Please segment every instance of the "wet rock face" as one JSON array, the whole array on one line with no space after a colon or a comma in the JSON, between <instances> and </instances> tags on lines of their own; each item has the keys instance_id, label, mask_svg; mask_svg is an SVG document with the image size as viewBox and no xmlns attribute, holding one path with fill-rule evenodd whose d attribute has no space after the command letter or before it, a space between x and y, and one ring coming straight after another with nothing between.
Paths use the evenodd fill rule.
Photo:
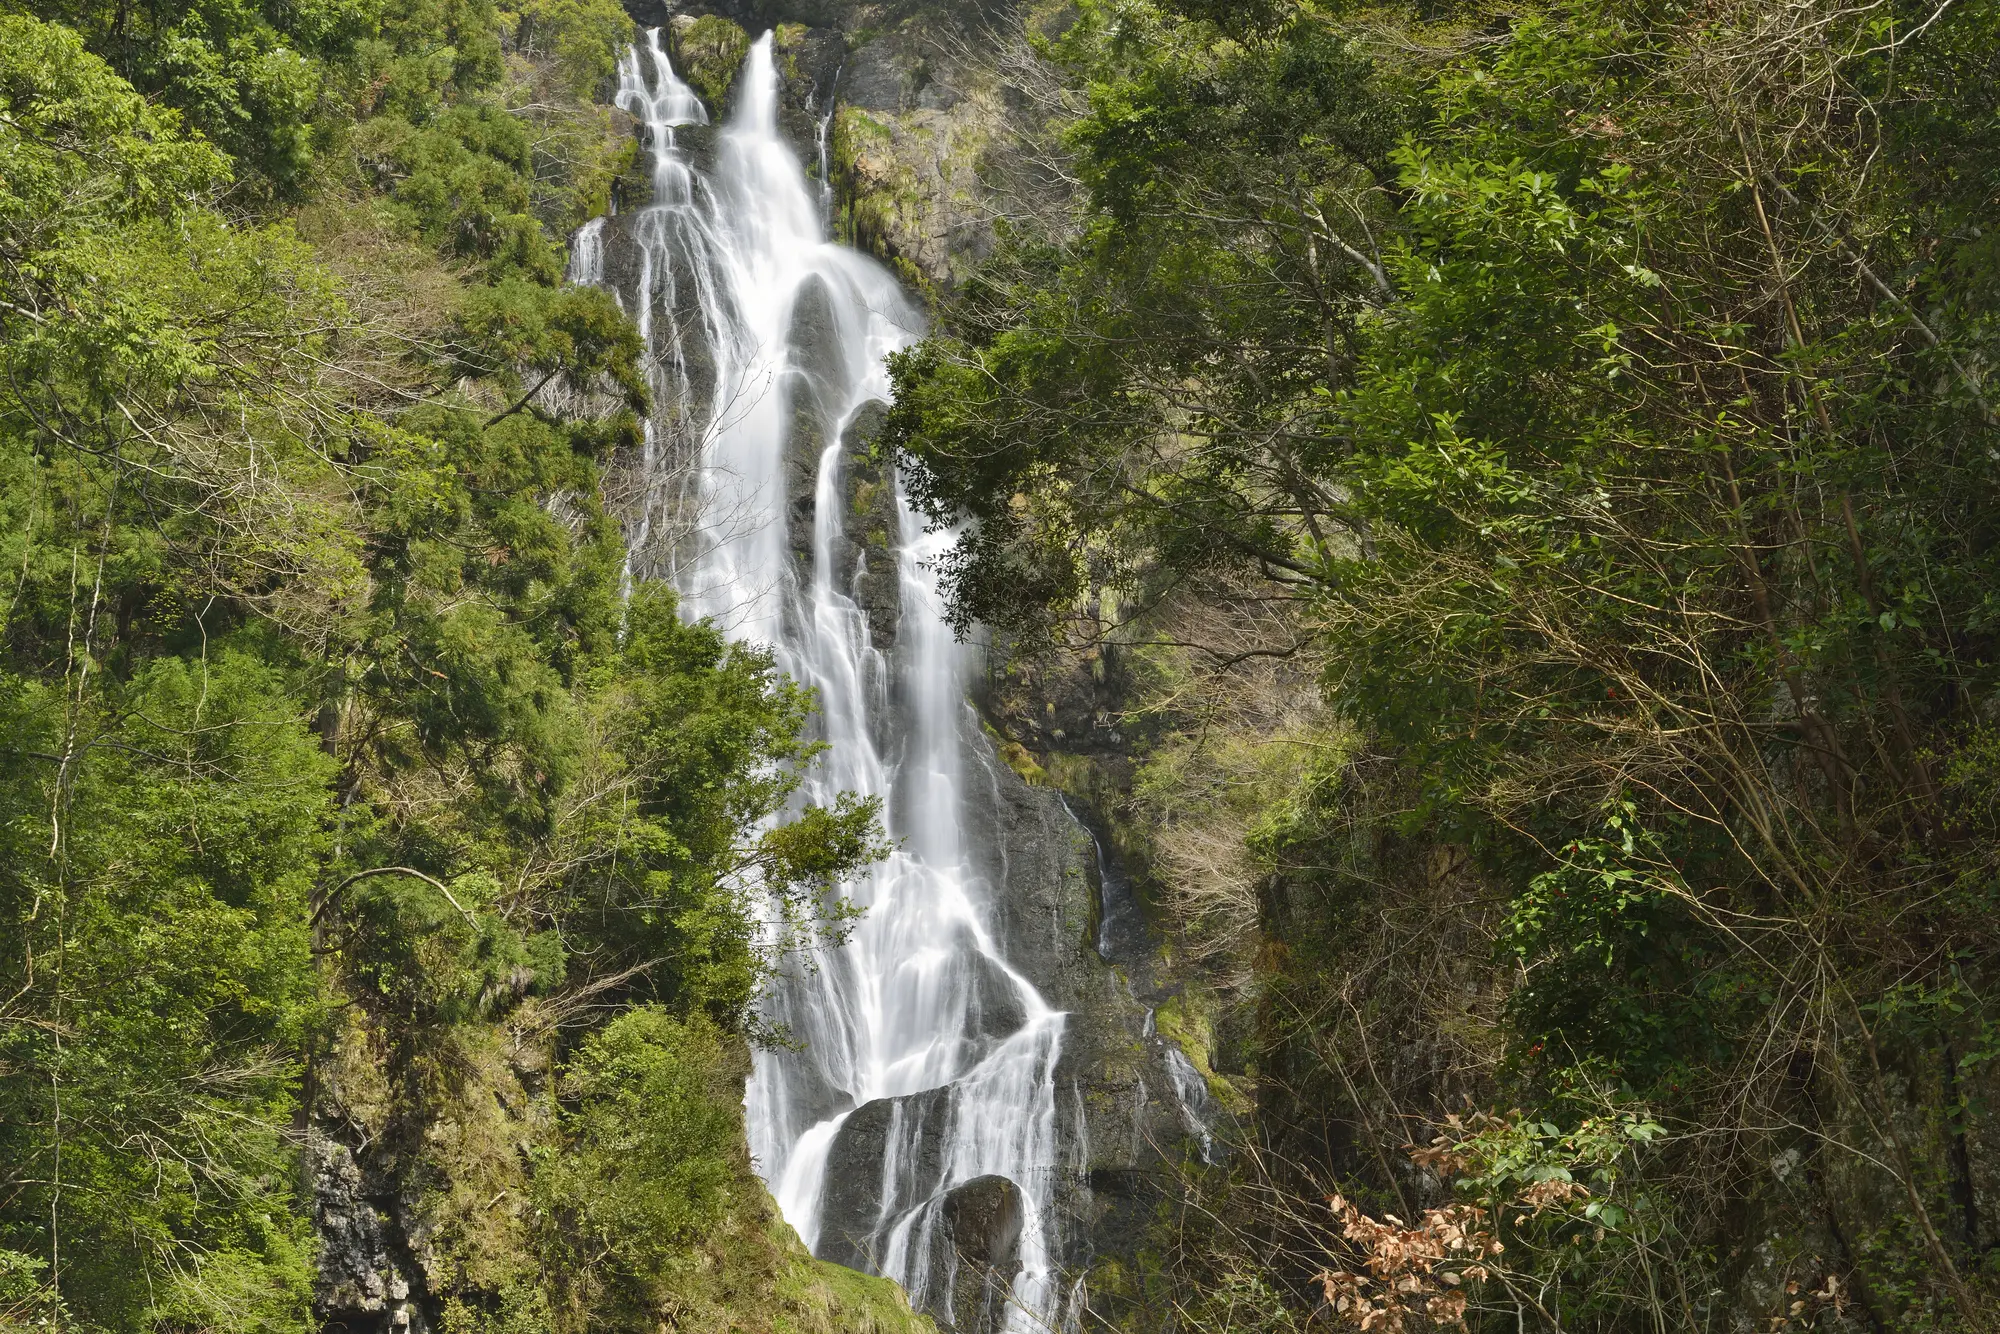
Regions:
<instances>
[{"instance_id":1,"label":"wet rock face","mask_svg":"<svg viewBox=\"0 0 2000 1334\"><path fill-rule=\"evenodd\" d=\"M948 1305L932 1305L933 1315L954 1334L979 1334L1004 1327L1010 1288L1021 1267L1019 1245L1024 1221L1021 1189L1005 1176L987 1175L964 1182L948 1190L941 1201L929 1291L951 1293Z\"/></svg>"},{"instance_id":2,"label":"wet rock face","mask_svg":"<svg viewBox=\"0 0 2000 1334\"><path fill-rule=\"evenodd\" d=\"M793 308L789 338L791 373L786 387L791 413L785 456L787 538L796 576L803 583L813 577L819 485L826 447L839 435L832 492L838 502L831 552L835 586L850 597L866 617L872 646L886 656L893 651L900 619L900 579L896 556L901 537L892 466L873 447L887 409L880 403L866 404L850 421L840 422L837 390L841 372L833 351L837 344L830 299L822 280L813 279L803 288Z\"/></svg>"},{"instance_id":3,"label":"wet rock face","mask_svg":"<svg viewBox=\"0 0 2000 1334\"><path fill-rule=\"evenodd\" d=\"M951 1086L869 1102L849 1113L830 1146L821 1205L821 1230L815 1249L820 1258L876 1272L888 1243L881 1206L884 1197L949 1203L959 1187L946 1188L948 1150L957 1115ZM970 977L972 1029L965 1038L969 1046L1000 1040L1020 1030L1028 1021L1017 991L997 968L985 963ZM1010 1248L1017 1248L1020 1226L1018 1197L1015 1202ZM983 1253L999 1254L997 1240ZM1001 1237L999 1232L981 1232L981 1237Z\"/></svg>"},{"instance_id":4,"label":"wet rock face","mask_svg":"<svg viewBox=\"0 0 2000 1334\"><path fill-rule=\"evenodd\" d=\"M831 104L849 54L843 28L852 24L858 6L845 0L626 0L625 9L642 29L659 28L678 71L701 94L712 119L719 125L733 109L734 75L740 52L765 31L773 31L782 91L779 115L781 133L809 169L816 161L819 126Z\"/></svg>"},{"instance_id":5,"label":"wet rock face","mask_svg":"<svg viewBox=\"0 0 2000 1334\"><path fill-rule=\"evenodd\" d=\"M730 48L733 37L717 25L733 25L747 40L774 29L783 87L781 132L816 179L822 141L829 150L829 174L839 198L834 217L837 235L897 267L900 272L941 289L952 287L993 250L993 196L1020 192L1010 125L1024 114L1020 93L979 55L992 45L993 14L977 0L939 0L893 5L862 0L626 0L626 9L642 27L660 27L719 122L730 109L729 81L712 57ZM1027 187L1045 193L1054 182L1034 180Z\"/></svg>"},{"instance_id":6,"label":"wet rock face","mask_svg":"<svg viewBox=\"0 0 2000 1334\"><path fill-rule=\"evenodd\" d=\"M315 1230L320 1240L319 1277L314 1296L314 1312L326 1334L426 1334L431 1327L423 1308L424 1274L409 1252L392 1188L363 1170L350 1147L317 1132L308 1140L307 1153L313 1191Z\"/></svg>"},{"instance_id":7,"label":"wet rock face","mask_svg":"<svg viewBox=\"0 0 2000 1334\"><path fill-rule=\"evenodd\" d=\"M886 1169L897 1172L906 1184L906 1198L935 1194L943 1178L950 1110L950 1089L940 1088L902 1097L877 1099L855 1110L842 1125L829 1151L825 1191L821 1203L821 1232L814 1252L821 1258L871 1272L880 1272L876 1261L884 1239L877 1235ZM895 1164L886 1164L892 1142L906 1146Z\"/></svg>"},{"instance_id":8,"label":"wet rock face","mask_svg":"<svg viewBox=\"0 0 2000 1334\"><path fill-rule=\"evenodd\" d=\"M901 538L894 469L875 446L887 409L880 403L867 404L848 424L842 436L843 494L849 510L838 568L848 571L847 591L867 618L871 642L878 651L889 654L897 641L901 611L900 574L896 554Z\"/></svg>"},{"instance_id":9,"label":"wet rock face","mask_svg":"<svg viewBox=\"0 0 2000 1334\"><path fill-rule=\"evenodd\" d=\"M985 959L979 958L972 981L973 996L970 1011L973 1037L998 1040L1020 1031L1029 1020L1019 992L1001 970Z\"/></svg>"},{"instance_id":10,"label":"wet rock face","mask_svg":"<svg viewBox=\"0 0 2000 1334\"><path fill-rule=\"evenodd\" d=\"M817 480L824 448L839 424L834 418L839 409L828 387L838 383L837 344L831 300L823 280L814 277L803 286L794 304L788 338L788 358L791 369L786 389L792 414L785 444L786 513L788 544L799 580L810 580L814 558Z\"/></svg>"},{"instance_id":11,"label":"wet rock face","mask_svg":"<svg viewBox=\"0 0 2000 1334\"><path fill-rule=\"evenodd\" d=\"M972 751L983 771L968 775L968 812L973 842L1005 876L994 895L997 933L1005 940L1011 961L1032 980L1050 1005L1069 1013L1056 1079L1061 1160L1048 1186L1057 1265L1068 1278L1084 1274L1108 1259L1130 1270L1143 1246L1157 1206L1183 1163L1198 1161L1203 1153L1175 1084L1177 1048L1159 1034L1151 1017L1159 998L1149 972L1151 948L1120 894L1130 892L1114 865L1106 885L1092 836L1054 789L1030 784L1001 761L988 741ZM1115 920L1106 939L1106 888ZM1093 1293L1092 1310L1098 1312L1108 1299ZM1110 944L1113 963L1099 953L1100 943Z\"/></svg>"},{"instance_id":12,"label":"wet rock face","mask_svg":"<svg viewBox=\"0 0 2000 1334\"><path fill-rule=\"evenodd\" d=\"M1093 847L1099 905L1099 919L1095 947L1103 962L1127 968L1141 968L1150 962L1155 949L1131 874L1115 851L1112 838L1087 808L1064 797L1061 804L1088 833Z\"/></svg>"},{"instance_id":13,"label":"wet rock face","mask_svg":"<svg viewBox=\"0 0 2000 1334\"><path fill-rule=\"evenodd\" d=\"M1010 1179L990 1174L958 1185L946 1193L941 1215L954 1248L962 1260L987 1266L1019 1268L1019 1244L1023 1223L1021 1192Z\"/></svg>"}]
</instances>

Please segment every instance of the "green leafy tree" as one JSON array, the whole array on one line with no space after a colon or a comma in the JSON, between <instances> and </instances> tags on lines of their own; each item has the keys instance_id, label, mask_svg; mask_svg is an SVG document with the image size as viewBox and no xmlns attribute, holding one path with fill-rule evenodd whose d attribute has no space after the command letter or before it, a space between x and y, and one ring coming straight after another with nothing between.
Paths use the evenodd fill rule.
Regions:
<instances>
[{"instance_id":1,"label":"green leafy tree","mask_svg":"<svg viewBox=\"0 0 2000 1334\"><path fill-rule=\"evenodd\" d=\"M1 1036L0 1132L12 1187L1 1226L8 1244L42 1255L76 1316L112 1329L182 1321L257 1330L297 1328L308 1293L311 1248L296 1196L298 1172L286 1131L295 1105L300 1041L316 1017L319 991L307 949L306 904L324 839L331 769L278 671L240 648L221 646L199 661L164 659L79 703L56 683L7 680L4 907L10 1016Z\"/></svg>"},{"instance_id":2,"label":"green leafy tree","mask_svg":"<svg viewBox=\"0 0 2000 1334\"><path fill-rule=\"evenodd\" d=\"M1066 137L1078 190L1069 231L1018 235L948 309L940 333L900 358L890 434L935 520L969 524L948 573L958 614L1048 641L1074 617L1099 636L1107 585L1143 642L1148 610L1182 596L1283 600L1368 755L1269 848L1329 902L1387 902L1366 882L1405 840L1464 858L1504 906L1491 926L1461 910L1508 967L1487 1097L1521 1099L1558 1127L1643 1099L1674 1132L1651 1168L1684 1196L1689 1291L1715 1290L1698 1266L1736 1243L1729 1193L1787 1151L1815 1163L1818 1216L1858 1237L1841 1259L1878 1323L1980 1328L1994 1298L1978 1282L1967 1143L1940 1127L1967 1095L1955 1072L1982 1027L1883 1029L1881 1000L1917 976L1928 994L1991 995L1993 844L1969 805L1994 695L1990 241L1964 210L1994 187L1989 91L1973 89L1999 38L1989 13L1926 6L1725 8L1698 22L1669 5L1584 2L1510 19L1475 41L1449 26L1382 30L1313 8L1226 15L1094 5L1049 50L1089 98ZM1549 1318L1700 1320L1611 1273L1554 1265L1572 1289ZM1286 979L1301 1014L1354 1003L1345 924L1325 923L1325 953ZM1403 896L1430 893L1419 872L1397 871ZM1346 850L1365 838L1386 860L1366 866Z\"/></svg>"},{"instance_id":3,"label":"green leafy tree","mask_svg":"<svg viewBox=\"0 0 2000 1334\"><path fill-rule=\"evenodd\" d=\"M531 1217L490 1207L575 1183L626 1257L573 1317L652 1304L719 1204L773 1259L740 1137L741 1032L775 949L753 906L769 893L795 933L829 924L823 890L881 853L872 806L796 807L810 701L759 652L680 619L669 592L625 580L622 534L598 486L604 460L635 443L646 398L637 332L603 293L565 288L549 226L589 199L617 154L603 113L574 103L630 28L602 5L529 6L506 25L489 5L453 1L378 13L345 6L86 9L0 15L0 920L0 1318L106 1330L303 1330L314 1316L313 1176L342 1153L388 1181L424 1225L443 1309L513 1311L535 1328L573 1288ZM634 1143L700 1156L700 1170L678 1184L618 1175ZM576 162L557 161L539 119L505 109L527 87L553 91ZM305 68L289 111L259 102L258 52ZM300 223L238 213L245 201L272 211L316 182L324 189ZM432 298L382 318L369 297L410 282ZM570 1060L564 1093L532 1074Z\"/></svg>"},{"instance_id":4,"label":"green leafy tree","mask_svg":"<svg viewBox=\"0 0 2000 1334\"><path fill-rule=\"evenodd\" d=\"M239 165L240 182L259 194L295 197L305 185L321 144L324 103L337 96L342 74L361 44L374 33L380 7L371 0L317 0L281 5L260 5L237 0L203 0L199 3L103 3L99 0L58 0L54 3L9 5L71 29L122 78L179 113L184 125L224 151Z\"/></svg>"},{"instance_id":5,"label":"green leafy tree","mask_svg":"<svg viewBox=\"0 0 2000 1334\"><path fill-rule=\"evenodd\" d=\"M576 1108L564 1120L565 1149L539 1181L544 1237L566 1298L557 1302L643 1321L650 1289L685 1264L691 1242L721 1223L731 1203L742 1139L732 1063L723 1034L704 1018L681 1021L656 1008L638 1008L621 1016L585 1042L564 1076Z\"/></svg>"}]
</instances>

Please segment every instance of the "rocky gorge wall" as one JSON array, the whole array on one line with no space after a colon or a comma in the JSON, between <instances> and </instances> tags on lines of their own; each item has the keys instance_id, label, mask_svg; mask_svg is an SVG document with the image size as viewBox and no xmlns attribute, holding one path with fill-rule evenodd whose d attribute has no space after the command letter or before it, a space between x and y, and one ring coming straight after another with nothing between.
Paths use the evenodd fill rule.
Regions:
<instances>
[{"instance_id":1,"label":"rocky gorge wall","mask_svg":"<svg viewBox=\"0 0 2000 1334\"><path fill-rule=\"evenodd\" d=\"M869 3L852 0L700 0L685 4L627 0L626 8L640 25L665 29L683 76L714 106L727 106L735 69L752 35L775 31L785 86L786 129L808 170L833 188L835 236L884 260L919 294L959 283L991 251L998 200L1017 206L1038 180L1022 131L1033 119L1032 75L1016 59L1024 12L969 0Z\"/></svg>"}]
</instances>

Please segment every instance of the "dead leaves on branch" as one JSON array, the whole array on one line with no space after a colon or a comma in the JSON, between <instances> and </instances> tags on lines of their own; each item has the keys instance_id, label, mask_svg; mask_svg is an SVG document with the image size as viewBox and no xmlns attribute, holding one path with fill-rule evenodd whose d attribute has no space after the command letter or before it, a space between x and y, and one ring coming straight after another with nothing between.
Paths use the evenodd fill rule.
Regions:
<instances>
[{"instance_id":1,"label":"dead leaves on branch","mask_svg":"<svg viewBox=\"0 0 2000 1334\"><path fill-rule=\"evenodd\" d=\"M1362 1330L1380 1329L1390 1334L1445 1325L1463 1325L1469 1299L1464 1285L1489 1279L1492 1271L1486 1261L1500 1255L1504 1248L1487 1227L1487 1211L1477 1206L1457 1203L1427 1210L1413 1227L1390 1213L1374 1220L1341 1195L1333 1195L1328 1202L1342 1229L1342 1235L1360 1256L1360 1270L1326 1270L1317 1277L1326 1301L1341 1322Z\"/></svg>"},{"instance_id":2,"label":"dead leaves on branch","mask_svg":"<svg viewBox=\"0 0 2000 1334\"><path fill-rule=\"evenodd\" d=\"M1546 1214L1561 1232L1575 1224L1589 1226L1601 1241L1609 1225L1627 1215L1609 1201L1616 1178L1610 1167L1631 1143L1643 1143L1657 1127L1630 1117L1610 1129L1590 1121L1568 1136L1557 1136L1555 1127L1477 1112L1465 1117L1448 1115L1430 1144L1408 1146L1409 1159L1442 1181L1482 1189L1482 1203L1456 1201L1425 1209L1410 1223L1390 1212L1373 1217L1338 1192L1327 1199L1349 1260L1344 1266L1325 1268L1315 1277L1327 1307L1342 1326L1393 1334L1465 1325L1476 1286L1493 1280L1516 1296L1524 1292L1522 1265L1532 1271L1536 1246L1528 1226ZM1504 1264L1503 1223L1525 1246L1513 1271ZM1598 1192L1572 1176L1594 1162Z\"/></svg>"}]
</instances>

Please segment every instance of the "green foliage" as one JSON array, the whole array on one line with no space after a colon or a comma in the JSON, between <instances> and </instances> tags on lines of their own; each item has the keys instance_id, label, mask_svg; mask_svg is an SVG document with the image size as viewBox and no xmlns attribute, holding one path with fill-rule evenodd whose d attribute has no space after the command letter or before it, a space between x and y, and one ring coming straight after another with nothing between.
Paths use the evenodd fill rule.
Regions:
<instances>
[{"instance_id":1,"label":"green foliage","mask_svg":"<svg viewBox=\"0 0 2000 1334\"><path fill-rule=\"evenodd\" d=\"M189 129L229 154L252 196L295 197L305 186L322 141L321 116L360 44L374 33L380 6L373 0L316 0L280 6L248 4L238 0L203 0L194 4L105 3L100 0L57 0L7 6L63 25L141 93L161 100Z\"/></svg>"},{"instance_id":2,"label":"green foliage","mask_svg":"<svg viewBox=\"0 0 2000 1334\"><path fill-rule=\"evenodd\" d=\"M95 211L123 217L179 208L185 198L217 183L225 168L216 153L175 133L175 119L151 107L101 61L87 55L79 35L61 26L10 14L0 18L6 38L4 73L0 73L9 119L6 217L11 227L54 223L48 212L99 176L111 176L124 190L91 192Z\"/></svg>"},{"instance_id":3,"label":"green foliage","mask_svg":"<svg viewBox=\"0 0 2000 1334\"><path fill-rule=\"evenodd\" d=\"M603 293L562 288L559 234L601 190L618 149L602 109L582 104L631 28L615 6L566 0L512 6L441 0L413 5L39 6L0 13L0 926L0 1320L49 1320L94 1330L303 1331L314 1318L313 1172L342 1153L386 1180L425 1226L434 1295L457 1327L600 1328L698 1250L719 1210L760 1238L768 1218L740 1143L741 1026L769 962L749 896L768 885L800 932L820 929L823 887L880 853L875 810L854 800L794 811L811 702L763 653L681 620L666 589L624 582L622 536L597 484L606 457L635 444L646 397L637 332ZM615 1283L571 1286L568 1246L600 1243ZM271 210L318 190L317 250ZM568 1234L528 1216L532 1199L585 1221ZM374 294L400 283L428 298L384 314ZM768 1238L743 1263L770 1270ZM539 1077L569 1054L561 1085Z\"/></svg>"},{"instance_id":4,"label":"green foliage","mask_svg":"<svg viewBox=\"0 0 2000 1334\"><path fill-rule=\"evenodd\" d=\"M559 256L532 216L531 153L526 131L505 109L487 101L455 104L420 128L393 113L370 118L358 134L357 148L379 184L388 190L407 224L427 241L462 257L483 261L493 279L518 278L551 285L562 276Z\"/></svg>"},{"instance_id":5,"label":"green foliage","mask_svg":"<svg viewBox=\"0 0 2000 1334\"><path fill-rule=\"evenodd\" d=\"M1724 1031L1743 1020L1742 1003L1758 999L1759 979L1689 911L1694 897L1667 860L1658 839L1633 826L1631 803L1608 817L1606 837L1581 839L1564 849L1557 868L1538 874L1511 900L1499 940L1502 951L1519 962L1524 978L1509 998L1510 1016L1526 1039L1521 1057L1529 1067L1560 1072L1555 1083L1598 1081L1666 1098L1729 1056Z\"/></svg>"},{"instance_id":6,"label":"green foliage","mask_svg":"<svg viewBox=\"0 0 2000 1334\"><path fill-rule=\"evenodd\" d=\"M514 25L512 39L517 48L552 59L567 87L578 99L592 99L614 74L619 53L634 39L633 23L616 0L517 0L502 9Z\"/></svg>"},{"instance_id":7,"label":"green foliage","mask_svg":"<svg viewBox=\"0 0 2000 1334\"><path fill-rule=\"evenodd\" d=\"M1143 577L1129 553L1153 552L1179 572L1212 570L1249 562L1288 572L1306 564L1271 508L1323 508L1315 476L1331 446L1320 435L1325 377L1343 373L1359 316L1380 284L1380 267L1362 253L1389 222L1371 184L1385 184L1402 102L1348 38L1315 14L1296 12L1259 41L1234 42L1206 24L1123 3L1085 5L1050 54L1086 84L1091 109L1066 134L1086 196L1077 239L1060 247L1020 236L959 297L947 332L901 354L892 364L897 393L884 438L913 464L913 496L935 517L975 515L943 571L961 629L976 619L1035 636L1050 607L1104 584L1129 593ZM1145 390L1181 380L1201 388L1183 400ZM1108 465L1074 470L1068 462L1084 456Z\"/></svg>"},{"instance_id":8,"label":"green foliage","mask_svg":"<svg viewBox=\"0 0 2000 1334\"><path fill-rule=\"evenodd\" d=\"M1441 1116L1463 1091L1564 1126L1641 1097L1664 1123L1734 1136L1726 1153L1676 1138L1643 1169L1686 1205L1652 1234L1690 1293L1769 1281L1706 1269L1748 1242L1735 1184L1768 1209L1838 1231L1892 1213L1846 1260L1801 1254L1759 1263L1849 1265L1880 1325L1986 1322L1993 1294L1976 1283L1973 1150L1941 1118L1993 991L1995 846L1986 803L1995 678L1992 403L1992 241L1968 210L1994 189L1991 13L1895 4L1868 12L1727 7L1694 24L1671 5L1581 0L1470 30L1347 18L1339 10L1090 4L1048 49L1085 105L1065 132L1076 207L1061 227L1006 235L996 259L951 301L933 337L899 357L890 434L934 520L967 524L946 575L960 624L995 622L1032 650L1096 614L1106 584L1126 607L1284 599L1324 672L1325 699L1364 741L1360 759L1263 838L1282 889L1329 920L1274 921L1268 969L1284 983L1281 1053L1354 1052L1337 1088L1357 1116ZM1362 946L1399 932L1397 914L1430 915L1429 939L1491 958L1484 982L1455 984L1500 1030L1474 1089L1436 1075L1371 1111L1374 1053L1453 1042L1453 1016L1408 1016ZM1563 1328L1613 1327L1660 1255L1643 1247L1600 1262L1537 1254L1565 1285ZM1695 1328L1707 1317L1648 1286L1649 1320ZM1811 1185L1766 1180L1784 1152L1815 1163ZM1981 998L1912 1009L1889 1002L1915 993ZM1393 1171L1347 1164L1391 1191Z\"/></svg>"},{"instance_id":9,"label":"green foliage","mask_svg":"<svg viewBox=\"0 0 2000 1334\"><path fill-rule=\"evenodd\" d=\"M330 485L340 419L318 392L310 363L279 354L327 355L326 317L345 318L333 284L286 228L231 228L197 198L224 177L225 165L211 148L181 135L60 27L6 18L3 55L9 124L0 135L0 155L8 164L0 217L10 255L3 357L11 390L0 412L0 450L15 481L20 527L7 541L17 579L10 602L13 623L54 634L70 612L77 574L72 554L46 537L54 514L93 528L115 511L146 515L138 525L112 524L94 548L96 571L118 588L152 584L137 608L195 593L186 580L231 588L288 624L317 620L356 589L360 573L356 543ZM127 466L149 478L144 494L112 481Z\"/></svg>"},{"instance_id":10,"label":"green foliage","mask_svg":"<svg viewBox=\"0 0 2000 1334\"><path fill-rule=\"evenodd\" d=\"M549 899L566 913L577 945L647 970L637 989L739 1025L767 966L744 901L744 875L754 872L801 929L809 929L821 912L819 892L830 878L882 856L874 805L844 799L831 808L809 807L778 824L815 749L799 740L810 698L775 674L768 653L728 643L712 626L682 623L666 590L648 585L633 591L616 660L589 676L579 707L583 728L599 740L573 782L598 798L576 805L547 835L567 869ZM769 825L752 843L745 831Z\"/></svg>"},{"instance_id":11,"label":"green foliage","mask_svg":"<svg viewBox=\"0 0 2000 1334\"><path fill-rule=\"evenodd\" d=\"M387 72L391 88L400 83L405 90L403 103L385 102L389 109L420 118L441 101L455 101L489 90L503 74L503 55L499 17L491 0L415 0L383 9L380 20L378 45L368 52L376 81Z\"/></svg>"},{"instance_id":12,"label":"green foliage","mask_svg":"<svg viewBox=\"0 0 2000 1334\"><path fill-rule=\"evenodd\" d=\"M678 22L670 28L671 52L682 75L718 117L727 106L728 95L750 46L750 37L739 25L720 15L700 15L683 24Z\"/></svg>"},{"instance_id":13,"label":"green foliage","mask_svg":"<svg viewBox=\"0 0 2000 1334\"><path fill-rule=\"evenodd\" d=\"M460 318L465 350L461 354L466 369L474 374L493 376L520 375L538 388L560 373L581 385L607 380L624 392L629 408L641 413L649 406L646 386L638 364L643 349L636 331L609 294L595 288L564 287L551 290L511 278L480 290L470 297Z\"/></svg>"},{"instance_id":14,"label":"green foliage","mask_svg":"<svg viewBox=\"0 0 2000 1334\"><path fill-rule=\"evenodd\" d=\"M550 1239L571 1257L563 1265L572 1282L587 1282L591 1270L601 1268L613 1283L631 1283L638 1294L670 1278L696 1237L718 1224L729 1205L741 1135L737 1096L719 1030L702 1018L680 1021L657 1009L641 1008L625 1013L587 1041L569 1067L565 1081L577 1104L564 1123L569 1149L542 1181Z\"/></svg>"},{"instance_id":15,"label":"green foliage","mask_svg":"<svg viewBox=\"0 0 2000 1334\"><path fill-rule=\"evenodd\" d=\"M59 689L14 677L6 683L5 906L8 993L40 1002L3 1032L0 1132L17 1185L4 1218L9 1243L34 1245L35 1220L59 1220L63 1290L76 1314L113 1329L141 1327L141 1320L191 1318L249 1329L295 1328L307 1297L310 1248L295 1197L298 1167L285 1131L296 1096L299 1044L317 1015L318 987L309 958L305 908L330 804L331 765L304 724L282 676L247 646L218 648L200 660L158 659L79 708Z\"/></svg>"}]
</instances>

